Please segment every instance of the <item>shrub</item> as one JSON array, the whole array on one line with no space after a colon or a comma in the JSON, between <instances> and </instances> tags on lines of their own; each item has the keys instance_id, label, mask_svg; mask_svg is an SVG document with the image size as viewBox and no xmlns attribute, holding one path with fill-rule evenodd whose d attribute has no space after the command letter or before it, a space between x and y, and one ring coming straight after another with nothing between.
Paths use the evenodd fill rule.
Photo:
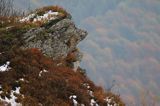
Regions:
<instances>
[{"instance_id":1,"label":"shrub","mask_svg":"<svg viewBox=\"0 0 160 106\"><path fill-rule=\"evenodd\" d=\"M66 12L66 10L59 6L46 6L48 7L39 8L41 9L37 9L34 11L38 14L36 15L40 15L40 16L44 14L46 12L50 10L54 12L58 12L63 14L64 15L70 14Z\"/></svg>"},{"instance_id":2,"label":"shrub","mask_svg":"<svg viewBox=\"0 0 160 106\"><path fill-rule=\"evenodd\" d=\"M53 105L57 106L61 105L65 105L67 106L72 105L72 101L68 97L72 95L77 95L77 101L86 105L90 105L90 101L91 97L88 95L88 91L87 90L83 85L83 83L87 83L91 86L91 90L94 91L95 98L100 102L98 103L104 105L104 97L112 94L105 94L105 93L102 88L98 87L97 87L85 76L79 71L75 72L70 68L65 66L65 62L61 62L64 64L62 67L57 67L57 61L55 61L43 55L41 51L35 48L31 48L33 49L23 50L18 49L8 52L4 55L2 56L7 56L11 63L10 66L12 68L11 70L4 73L0 73L0 84L2 84L2 86L4 93L0 95L3 97L8 96L8 98L10 94L9 90L14 89L19 86L21 87L20 92L22 94L26 97L24 99L21 95L17 95L18 99L16 100L20 102L24 105L29 105L33 104L35 105L40 104L48 106ZM48 71L47 72L43 72L40 77L39 73L44 69ZM117 103L121 102L119 98L115 96ZM25 81L19 81L22 77ZM123 106L123 103L122 105L119 106ZM14 82L17 81L19 82Z\"/></svg>"}]
</instances>

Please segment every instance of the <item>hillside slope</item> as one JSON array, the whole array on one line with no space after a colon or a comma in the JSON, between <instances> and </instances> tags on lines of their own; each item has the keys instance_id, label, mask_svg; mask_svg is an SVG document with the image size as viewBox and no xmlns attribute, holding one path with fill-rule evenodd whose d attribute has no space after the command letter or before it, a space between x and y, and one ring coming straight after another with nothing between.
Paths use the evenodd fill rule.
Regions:
<instances>
[{"instance_id":1,"label":"hillside slope","mask_svg":"<svg viewBox=\"0 0 160 106\"><path fill-rule=\"evenodd\" d=\"M61 8L56 6L49 6L51 7L46 7L36 10L25 17L1 17L0 28L0 105L23 106L76 106L124 106L124 105L120 98L110 92L106 92L100 87L95 86L93 82L88 79L86 75L84 70L80 68L79 63L82 58L82 54L76 46L81 41L86 37L87 33L86 31L77 28L74 24L71 19L71 15Z\"/></svg>"}]
</instances>

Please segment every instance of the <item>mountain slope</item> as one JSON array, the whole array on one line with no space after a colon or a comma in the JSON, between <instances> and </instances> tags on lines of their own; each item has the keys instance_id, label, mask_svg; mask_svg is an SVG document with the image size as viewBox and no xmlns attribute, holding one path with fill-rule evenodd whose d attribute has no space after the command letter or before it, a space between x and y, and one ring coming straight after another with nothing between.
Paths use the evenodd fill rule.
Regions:
<instances>
[{"instance_id":1,"label":"mountain slope","mask_svg":"<svg viewBox=\"0 0 160 106\"><path fill-rule=\"evenodd\" d=\"M84 70L80 68L78 64L82 57L82 53L77 49L76 45L82 40L86 37L86 31L76 28L74 24L71 20L71 16L67 12L61 8L53 6L49 7L45 7L37 10L25 17L19 17L13 18L1 17L0 34L0 85L0 105L7 105L11 104L13 106L23 105L26 106L53 106L51 105L60 106L72 106L70 105L79 106L117 106L124 106L123 102L120 100L119 96L114 95L110 92L106 92L100 87L95 86L87 77Z\"/></svg>"}]
</instances>

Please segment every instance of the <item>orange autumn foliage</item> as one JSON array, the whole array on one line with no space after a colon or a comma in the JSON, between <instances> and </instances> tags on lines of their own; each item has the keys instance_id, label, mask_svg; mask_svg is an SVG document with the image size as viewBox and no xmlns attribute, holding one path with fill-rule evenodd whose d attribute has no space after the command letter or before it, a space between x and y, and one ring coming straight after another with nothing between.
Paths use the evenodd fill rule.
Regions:
<instances>
[{"instance_id":1,"label":"orange autumn foliage","mask_svg":"<svg viewBox=\"0 0 160 106\"><path fill-rule=\"evenodd\" d=\"M0 73L0 84L2 84L2 88L7 88L2 90L6 93L9 89L13 89L18 86L22 87L21 88L19 92L25 96L25 98L21 98L23 97L19 95L17 101L21 102L24 105L30 105L34 104L36 105L40 103L40 104L49 106L53 105L57 106L61 106L63 105L68 106L73 105L73 101L68 98L72 95L77 95L77 101L86 105L90 105L90 101L91 97L89 96L88 91L83 85L84 83L88 83L90 86L92 91L94 91L94 96L95 94L96 99L101 106L105 106L105 101L103 100L108 94L105 93L103 89L94 85L92 81L91 81L79 71L82 69L78 69L76 73L69 67L65 67L65 62L63 62L63 67L59 66L57 66L57 61L55 61L48 57L44 56L42 52L35 48L31 48L33 49L23 50L19 50L19 49L9 52L2 56L7 56L11 63L10 66L11 68L12 66L11 70L4 73ZM115 96L117 99L116 98L117 103L122 104L119 106L123 106L125 105L121 102L120 98ZM22 77L25 81L19 81ZM6 95L4 92L3 96L7 96L7 92ZM43 70L47 70L47 72L43 72ZM40 76L40 72L42 72L41 74ZM16 83L14 82L17 81Z\"/></svg>"}]
</instances>

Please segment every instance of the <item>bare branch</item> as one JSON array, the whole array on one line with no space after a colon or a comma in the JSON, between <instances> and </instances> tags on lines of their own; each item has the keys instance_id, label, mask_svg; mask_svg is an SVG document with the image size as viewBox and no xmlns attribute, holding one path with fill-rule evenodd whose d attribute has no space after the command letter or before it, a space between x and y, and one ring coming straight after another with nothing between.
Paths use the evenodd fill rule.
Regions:
<instances>
[{"instance_id":1,"label":"bare branch","mask_svg":"<svg viewBox=\"0 0 160 106\"><path fill-rule=\"evenodd\" d=\"M0 16L3 16L1 17L6 16L17 16L22 15L23 12L21 11L15 10L14 7L14 0L0 0Z\"/></svg>"}]
</instances>

